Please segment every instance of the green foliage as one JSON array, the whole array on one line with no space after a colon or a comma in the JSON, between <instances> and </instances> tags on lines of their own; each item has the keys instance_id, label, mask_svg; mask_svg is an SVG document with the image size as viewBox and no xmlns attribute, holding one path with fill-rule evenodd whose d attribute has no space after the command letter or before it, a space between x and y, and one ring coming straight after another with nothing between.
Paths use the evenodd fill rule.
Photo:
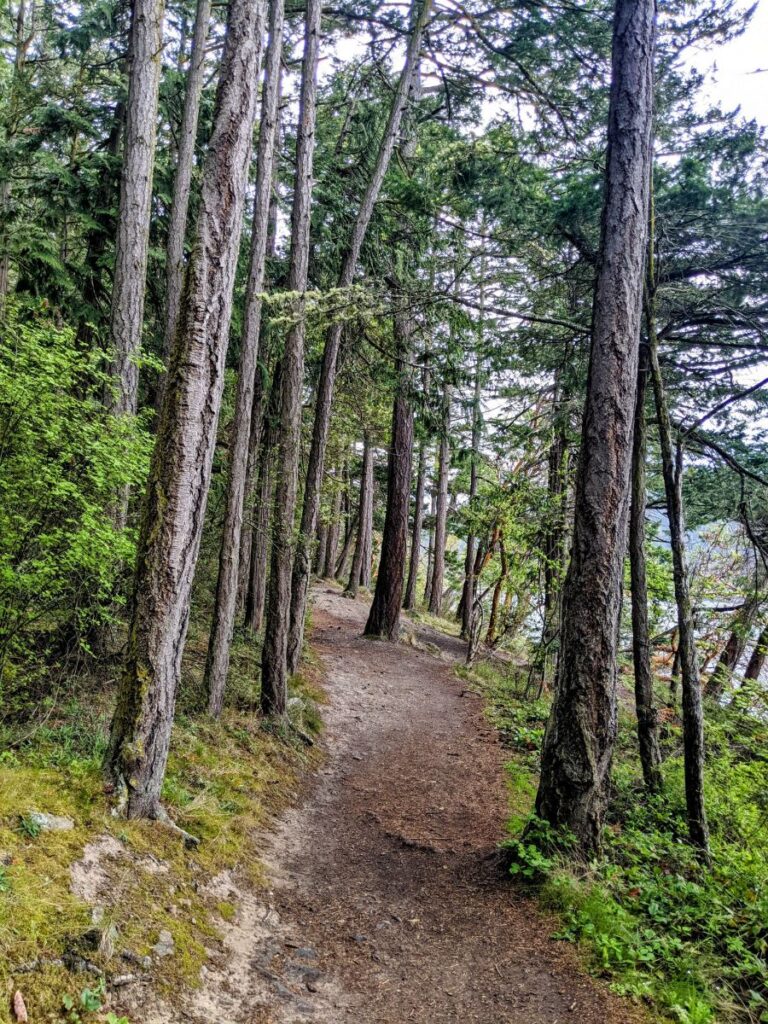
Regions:
<instances>
[{"instance_id":1,"label":"green foliage","mask_svg":"<svg viewBox=\"0 0 768 1024\"><path fill-rule=\"evenodd\" d=\"M748 688L727 707L707 707L706 743L707 749L706 798L712 833L713 868L703 867L687 840L680 721L667 720L663 732L665 789L653 797L644 792L638 761L634 715L621 713L613 779L614 789L601 859L577 872L563 852L562 838L530 814L535 793L539 744L531 750L529 729L534 728L538 739L547 713L546 701L528 703L516 677L486 663L470 676L487 698L488 714L515 755L509 772L512 809L509 839L503 843L513 876L540 885L541 900L561 917L560 938L581 943L589 950L595 970L611 978L614 988L622 994L651 1001L678 1022L742 1021L751 1024L768 1021L768 806L765 791L768 763L767 698L759 686Z\"/></svg>"},{"instance_id":2,"label":"green foliage","mask_svg":"<svg viewBox=\"0 0 768 1024\"><path fill-rule=\"evenodd\" d=\"M142 482L148 466L149 438L135 418L115 418L104 410L103 397L109 384L102 354L80 350L73 330L59 326L43 311L9 307L0 326L0 684L5 715L22 712L20 688L59 656L81 657L97 627L112 620L119 595L115 587L121 570L133 560L134 542L132 532L116 528L110 514L123 488Z\"/></svg>"}]
</instances>

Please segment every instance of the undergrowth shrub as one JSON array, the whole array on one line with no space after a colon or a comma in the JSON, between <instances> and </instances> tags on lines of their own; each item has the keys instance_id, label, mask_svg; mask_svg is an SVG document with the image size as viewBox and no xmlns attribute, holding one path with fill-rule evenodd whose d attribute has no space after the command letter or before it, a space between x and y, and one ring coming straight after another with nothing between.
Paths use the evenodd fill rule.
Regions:
<instances>
[{"instance_id":1,"label":"undergrowth shrub","mask_svg":"<svg viewBox=\"0 0 768 1024\"><path fill-rule=\"evenodd\" d=\"M706 706L706 799L712 834L713 867L703 867L687 840L680 719L667 720L662 734L665 783L663 793L650 797L643 787L638 755L634 714L621 710L613 776L613 795L605 831L603 856L592 864L577 866L563 853L563 837L554 835L550 826L532 816L539 763L540 740L548 711L547 701L525 702L519 682L496 664L485 664L468 676L487 698L487 711L513 755L509 770L512 810L510 837L504 844L514 876L538 887L542 902L561 917L558 937L585 945L598 972L610 977L616 991L650 1002L679 1024L708 1024L718 1021L764 1024L768 1021L768 712L765 693L757 687L743 690L728 707Z\"/></svg>"},{"instance_id":2,"label":"undergrowth shrub","mask_svg":"<svg viewBox=\"0 0 768 1024\"><path fill-rule=\"evenodd\" d=\"M134 558L134 534L115 527L111 513L125 487L139 487L146 476L150 446L149 434L135 417L114 417L105 410L104 398L111 383L104 353L81 351L71 328L56 324L45 310L6 306L0 326L0 705L5 716L18 716L52 690L53 665L71 664L88 651L92 636L116 615L118 575Z\"/></svg>"}]
</instances>

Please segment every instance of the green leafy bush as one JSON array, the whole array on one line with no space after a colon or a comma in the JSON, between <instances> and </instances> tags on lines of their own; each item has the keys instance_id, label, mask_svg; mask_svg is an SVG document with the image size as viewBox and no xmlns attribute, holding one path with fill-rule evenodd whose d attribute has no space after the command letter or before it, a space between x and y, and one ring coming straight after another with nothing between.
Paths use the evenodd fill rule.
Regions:
<instances>
[{"instance_id":1,"label":"green leafy bush","mask_svg":"<svg viewBox=\"0 0 768 1024\"><path fill-rule=\"evenodd\" d=\"M114 616L118 591L116 580L135 552L133 531L117 529L110 514L122 490L142 484L147 470L150 445L149 434L134 417L114 417L105 411L104 398L111 383L103 354L79 350L73 330L55 323L44 310L6 307L0 327L0 694L5 715L23 714L27 700L41 696L34 682L46 672L46 689L50 688L49 666L65 658L80 658L95 631Z\"/></svg>"}]
</instances>

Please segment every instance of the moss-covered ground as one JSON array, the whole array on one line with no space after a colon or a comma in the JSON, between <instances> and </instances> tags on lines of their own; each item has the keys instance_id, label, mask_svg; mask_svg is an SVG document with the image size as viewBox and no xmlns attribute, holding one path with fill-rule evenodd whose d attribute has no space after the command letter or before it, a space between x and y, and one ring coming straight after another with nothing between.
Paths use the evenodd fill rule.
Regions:
<instances>
[{"instance_id":1,"label":"moss-covered ground","mask_svg":"<svg viewBox=\"0 0 768 1024\"><path fill-rule=\"evenodd\" d=\"M316 672L311 665L293 685L299 729L273 729L255 714L253 685L246 682L253 654L234 659L234 699L219 723L193 713L198 654L193 637L189 653L191 685L187 687L175 727L163 801L174 821L201 840L197 848L187 849L178 834L161 824L116 818L104 789L101 767L113 697L88 682L71 686L66 702L50 704L43 723L4 731L0 766L0 1023L11 1024L11 996L21 990L32 1022L111 1020L102 986L116 976L147 971L159 992L166 995L197 984L207 949L216 948L223 922L233 919L238 907L206 892L206 884L223 871L233 871L247 884L258 885L262 878L256 836L266 821L294 798L301 773L316 756L306 738L318 730ZM72 869L90 843L103 850L88 900L72 892ZM66 816L74 826L66 830L39 829L32 812ZM174 942L171 955L152 955L161 932L169 932Z\"/></svg>"}]
</instances>

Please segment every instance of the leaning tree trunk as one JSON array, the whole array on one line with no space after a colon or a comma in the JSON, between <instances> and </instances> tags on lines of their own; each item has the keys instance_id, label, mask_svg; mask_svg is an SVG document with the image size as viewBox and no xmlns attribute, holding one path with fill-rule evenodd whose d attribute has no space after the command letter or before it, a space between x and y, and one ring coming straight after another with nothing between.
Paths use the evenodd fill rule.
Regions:
<instances>
[{"instance_id":1,"label":"leaning tree trunk","mask_svg":"<svg viewBox=\"0 0 768 1024\"><path fill-rule=\"evenodd\" d=\"M575 835L579 851L589 858L600 848L603 817L607 802L611 763L617 728L617 653L628 508L633 419L635 400L652 147L651 136L655 26L655 0L616 0L613 35L613 64L608 126L608 145L601 241L593 311L591 354L576 493L572 556L563 593L562 638L555 696L544 739L536 813L556 828L567 828Z\"/></svg>"},{"instance_id":2,"label":"leaning tree trunk","mask_svg":"<svg viewBox=\"0 0 768 1024\"><path fill-rule=\"evenodd\" d=\"M704 802L704 736L702 695L695 641L695 627L690 597L685 552L685 532L682 499L682 449L678 446L676 461L673 454L670 418L658 358L658 347L652 297L648 298L647 317L651 370L656 406L673 564L673 575L678 621L678 645L682 691L683 729L687 820L690 839L705 861L709 859L709 833ZM648 274L652 289L653 269L650 265Z\"/></svg>"},{"instance_id":3,"label":"leaning tree trunk","mask_svg":"<svg viewBox=\"0 0 768 1024\"><path fill-rule=\"evenodd\" d=\"M745 673L744 678L750 680L759 680L761 674L768 654L768 624L763 627L750 657Z\"/></svg>"},{"instance_id":4,"label":"leaning tree trunk","mask_svg":"<svg viewBox=\"0 0 768 1024\"><path fill-rule=\"evenodd\" d=\"M301 653L310 575L311 547L316 525L325 454L330 426L330 419L342 330L342 323L332 325L327 333L317 391L315 415L304 494L302 517L294 567L291 591L291 622L288 649L288 663L291 673L297 669ZM362 246L397 140L413 77L418 64L422 38L433 0L413 0L414 17L404 64L371 177L357 213L337 284L340 289L349 288L353 282Z\"/></svg>"},{"instance_id":5,"label":"leaning tree trunk","mask_svg":"<svg viewBox=\"0 0 768 1024\"><path fill-rule=\"evenodd\" d=\"M373 492L373 449L367 434L364 439L363 458L361 474L357 534L357 538L352 563L349 581L345 593L352 598L356 596L363 575L367 549L366 537L368 525L372 518Z\"/></svg>"},{"instance_id":6,"label":"leaning tree trunk","mask_svg":"<svg viewBox=\"0 0 768 1024\"><path fill-rule=\"evenodd\" d=\"M450 463L450 437L451 390L447 382L444 386L442 405L442 422L439 448L436 509L433 554L433 564L430 597L428 609L431 614L440 616L442 612L444 571L447 528L448 494L448 482Z\"/></svg>"},{"instance_id":7,"label":"leaning tree trunk","mask_svg":"<svg viewBox=\"0 0 768 1024\"><path fill-rule=\"evenodd\" d=\"M270 580L268 587L265 634L262 655L262 677L261 708L264 714L280 716L286 713L288 672L287 656L291 601L291 575L294 551L294 523L297 498L301 435L302 393L304 370L305 310L303 296L307 289L310 233L321 12L321 0L308 0L305 17L305 38L297 142L288 290L299 297L294 305L294 320L288 332L282 359L282 379Z\"/></svg>"},{"instance_id":8,"label":"leaning tree trunk","mask_svg":"<svg viewBox=\"0 0 768 1024\"><path fill-rule=\"evenodd\" d=\"M508 578L509 572L508 559L502 531L499 536L499 544L501 567L500 574L494 587L486 637L486 642L489 647L493 647L497 637L499 607L502 590Z\"/></svg>"},{"instance_id":9,"label":"leaning tree trunk","mask_svg":"<svg viewBox=\"0 0 768 1024\"><path fill-rule=\"evenodd\" d=\"M169 223L166 256L166 313L164 339L164 356L167 360L178 323L183 281L185 240L200 107L205 77L205 52L208 35L212 0L197 0L194 28L179 137L178 153Z\"/></svg>"},{"instance_id":10,"label":"leaning tree trunk","mask_svg":"<svg viewBox=\"0 0 768 1024\"><path fill-rule=\"evenodd\" d=\"M760 608L760 597L756 594L752 594L736 614L729 638L708 681L707 690L710 696L719 699L730 684L734 673L744 653L755 621Z\"/></svg>"},{"instance_id":11,"label":"leaning tree trunk","mask_svg":"<svg viewBox=\"0 0 768 1024\"><path fill-rule=\"evenodd\" d=\"M413 417L410 373L406 370L413 324L400 310L395 312L395 333L398 355L397 375L398 379L393 407L391 438L388 465L387 500L379 569L372 603L363 635L383 637L392 641L398 640L407 548L409 503L411 486L413 442Z\"/></svg>"},{"instance_id":12,"label":"leaning tree trunk","mask_svg":"<svg viewBox=\"0 0 768 1024\"><path fill-rule=\"evenodd\" d=\"M115 244L115 261L110 321L115 393L110 400L111 410L119 415L136 413L138 400L138 364L143 324L154 161L156 144L158 99L161 70L164 0L134 0L129 48L130 63L119 211ZM117 516L122 522L125 518L124 507Z\"/></svg>"},{"instance_id":13,"label":"leaning tree trunk","mask_svg":"<svg viewBox=\"0 0 768 1024\"><path fill-rule=\"evenodd\" d=\"M129 817L161 817L160 793L166 766L178 682L189 617L190 594L198 556L213 459L224 380L224 368L255 114L264 12L263 4L247 0L230 0L211 142L204 166L196 240L188 271L180 324L175 337L148 484L138 548L126 666L121 681L106 760L107 771L124 792Z\"/></svg>"},{"instance_id":14,"label":"leaning tree trunk","mask_svg":"<svg viewBox=\"0 0 768 1024\"><path fill-rule=\"evenodd\" d=\"M644 345L641 349L638 379L632 463L631 499L629 535L635 704L640 758L646 788L651 792L659 791L662 785L661 762L658 733L658 716L654 705L653 678L651 663L651 643L649 634L647 582L645 552L646 476L647 445L645 407L648 370L648 349Z\"/></svg>"},{"instance_id":15,"label":"leaning tree trunk","mask_svg":"<svg viewBox=\"0 0 768 1024\"><path fill-rule=\"evenodd\" d=\"M262 296L265 272L279 97L283 34L283 0L270 0L269 42L267 51L257 159L256 188L247 292L233 423L231 432L224 521L221 539L217 583L205 674L209 713L217 718L221 714L228 671L236 610L243 514L261 329Z\"/></svg>"}]
</instances>

